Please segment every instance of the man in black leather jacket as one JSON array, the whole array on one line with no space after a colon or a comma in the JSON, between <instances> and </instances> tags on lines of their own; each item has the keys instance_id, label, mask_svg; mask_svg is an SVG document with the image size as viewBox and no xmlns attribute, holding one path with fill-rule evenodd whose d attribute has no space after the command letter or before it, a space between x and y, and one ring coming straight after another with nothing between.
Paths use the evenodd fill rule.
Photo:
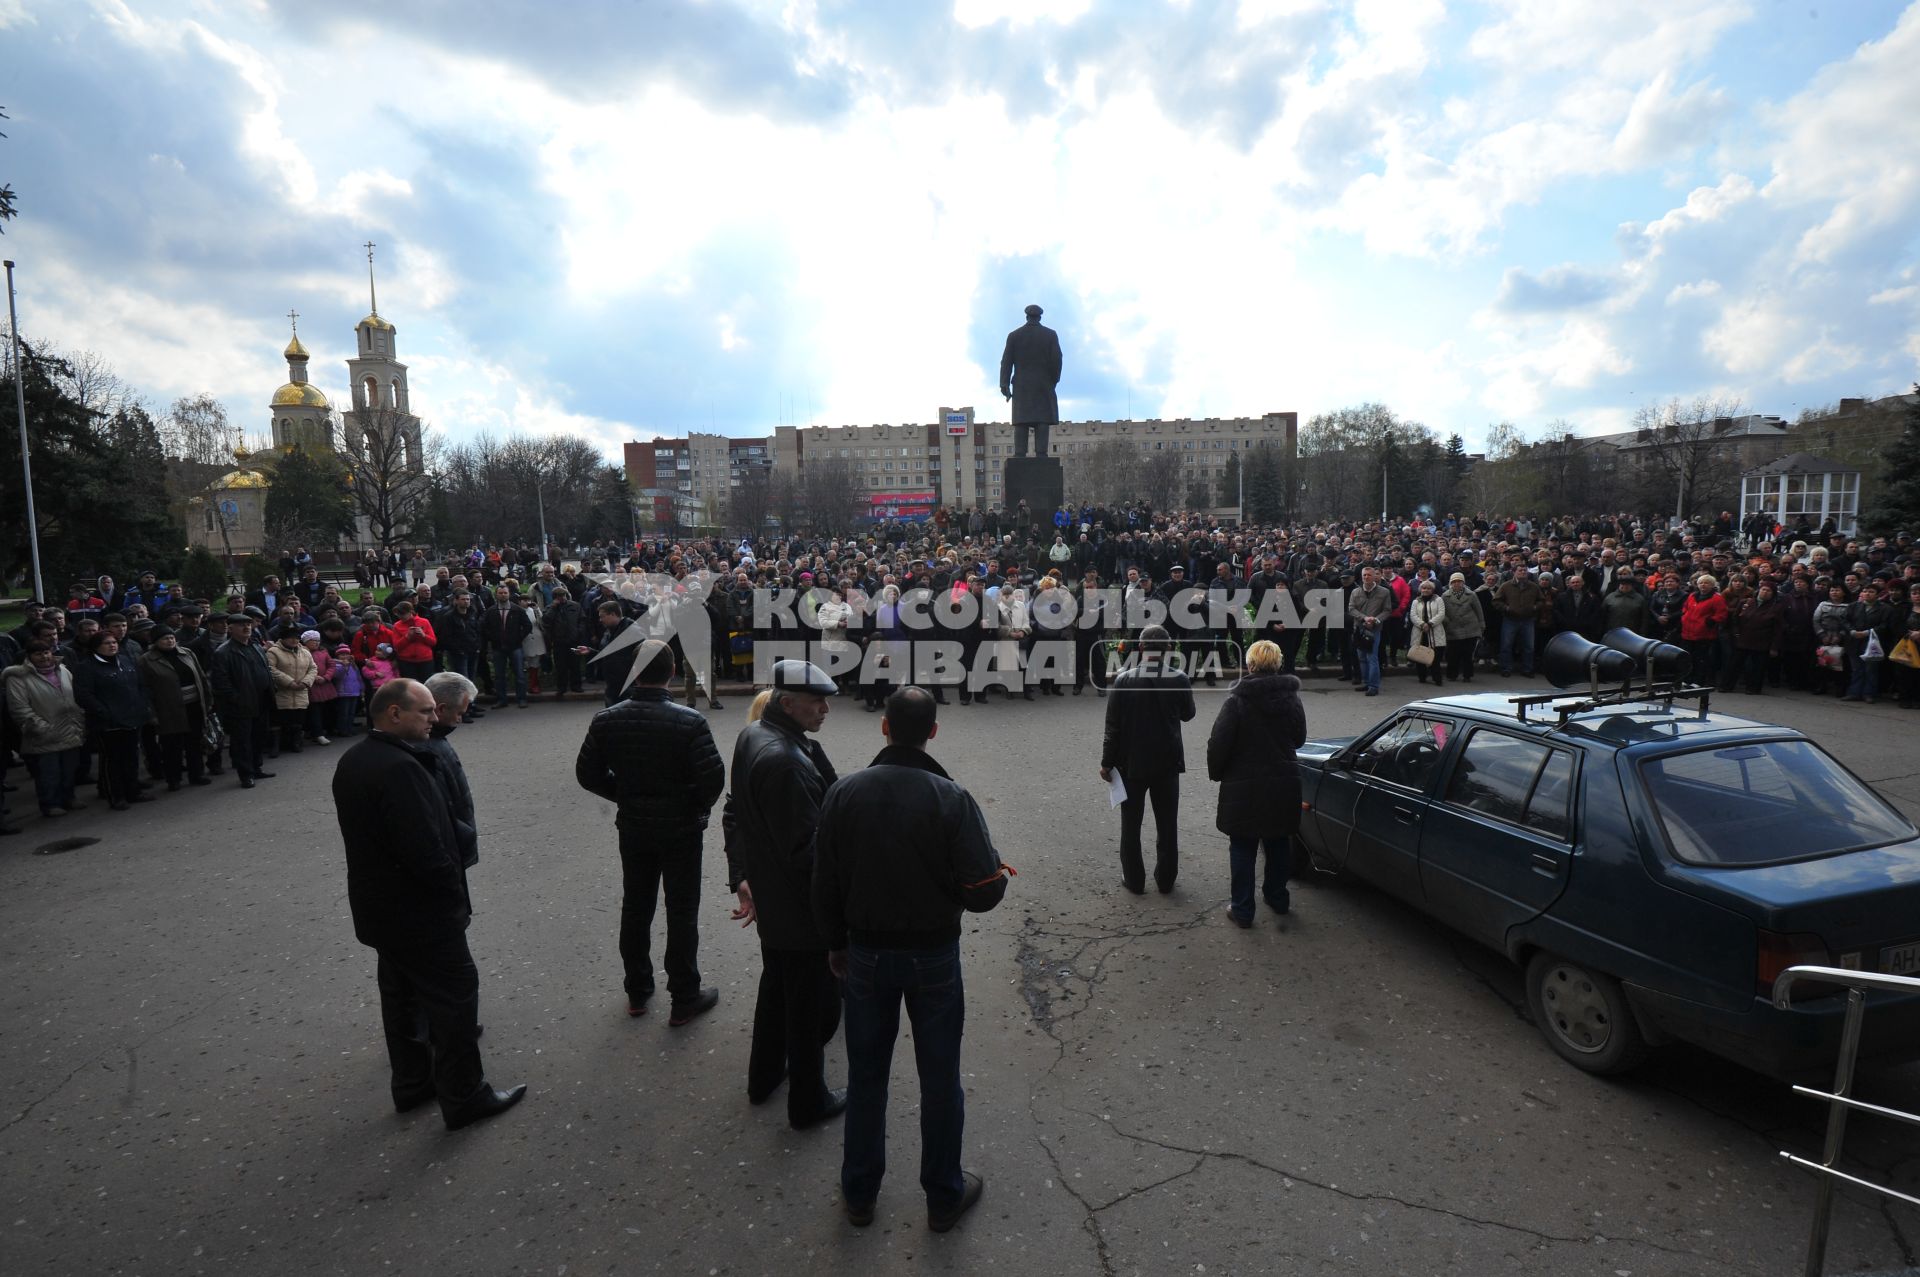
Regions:
<instances>
[{"instance_id":1,"label":"man in black leather jacket","mask_svg":"<svg viewBox=\"0 0 1920 1277\"><path fill-rule=\"evenodd\" d=\"M814 913L830 947L829 964L845 986L849 1097L841 1180L848 1218L859 1227L870 1223L884 1171L887 1086L903 998L912 1026L921 1092L922 1181L932 1230L944 1233L980 1198L983 1180L960 1165L965 1100L959 1071L964 1005L959 946L961 913L990 911L1005 897L1007 870L993 846L979 805L926 751L937 729L935 703L924 690L909 685L890 696L881 728L888 742L867 768L840 780L826 794L815 835Z\"/></svg>"},{"instance_id":2,"label":"man in black leather jacket","mask_svg":"<svg viewBox=\"0 0 1920 1277\"><path fill-rule=\"evenodd\" d=\"M697 955L702 841L711 810L724 788L724 768L705 717L693 709L673 703L668 688L676 667L670 647L660 640L646 640L636 655L642 671L626 699L594 715L576 761L576 777L581 787L619 805L616 821L624 880L619 941L630 1017L643 1014L655 987L649 932L663 884L667 915L667 939L664 962L671 1005L669 1026L680 1027L718 1004L718 989L701 987Z\"/></svg>"},{"instance_id":3,"label":"man in black leather jacket","mask_svg":"<svg viewBox=\"0 0 1920 1277\"><path fill-rule=\"evenodd\" d=\"M1145 891L1145 870L1141 834L1147 800L1151 797L1156 828L1155 882L1162 895L1172 892L1178 872L1177 812L1180 776L1185 771L1182 724L1195 718L1196 708L1187 674L1167 663L1172 647L1168 630L1158 625L1144 627L1139 640L1141 663L1123 671L1114 681L1105 716L1099 771L1102 781L1109 781L1117 768L1127 795L1121 806L1120 859L1125 890L1138 895Z\"/></svg>"},{"instance_id":4,"label":"man in black leather jacket","mask_svg":"<svg viewBox=\"0 0 1920 1277\"><path fill-rule=\"evenodd\" d=\"M826 672L804 661L784 660L774 664L772 698L761 720L748 725L736 740L725 814L730 884L741 896L740 917L754 921L760 930L763 968L758 990L748 1077L749 1100L757 1104L771 1097L785 1075L789 1082L788 1115L795 1129L809 1128L845 1110L846 1090L826 1088L823 1045L838 1022L839 998L827 961L828 945L813 916L811 894L814 831L826 790L838 778L821 745L806 738L821 727L837 688Z\"/></svg>"}]
</instances>

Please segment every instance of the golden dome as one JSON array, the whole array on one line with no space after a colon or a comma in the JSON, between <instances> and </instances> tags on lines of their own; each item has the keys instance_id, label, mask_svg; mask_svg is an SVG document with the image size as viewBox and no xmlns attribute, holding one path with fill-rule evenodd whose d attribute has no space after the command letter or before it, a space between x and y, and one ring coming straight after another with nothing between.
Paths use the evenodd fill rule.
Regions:
<instances>
[{"instance_id":1,"label":"golden dome","mask_svg":"<svg viewBox=\"0 0 1920 1277\"><path fill-rule=\"evenodd\" d=\"M243 467L228 473L213 481L208 487L217 490L250 489L265 489L270 486L267 477L259 471L248 469Z\"/></svg>"},{"instance_id":2,"label":"golden dome","mask_svg":"<svg viewBox=\"0 0 1920 1277\"><path fill-rule=\"evenodd\" d=\"M290 360L309 360L309 352L298 339L296 333L284 351L284 357Z\"/></svg>"},{"instance_id":3,"label":"golden dome","mask_svg":"<svg viewBox=\"0 0 1920 1277\"><path fill-rule=\"evenodd\" d=\"M272 407L303 407L323 409L329 406L328 398L318 388L310 383L289 382L276 391L272 399Z\"/></svg>"},{"instance_id":4,"label":"golden dome","mask_svg":"<svg viewBox=\"0 0 1920 1277\"><path fill-rule=\"evenodd\" d=\"M374 312L365 317L356 327L369 327L380 330L393 331L393 325Z\"/></svg>"}]
</instances>

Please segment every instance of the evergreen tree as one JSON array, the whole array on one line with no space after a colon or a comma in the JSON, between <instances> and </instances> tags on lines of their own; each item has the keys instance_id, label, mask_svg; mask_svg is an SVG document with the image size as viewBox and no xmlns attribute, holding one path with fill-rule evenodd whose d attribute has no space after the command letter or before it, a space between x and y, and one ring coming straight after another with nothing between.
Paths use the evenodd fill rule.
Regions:
<instances>
[{"instance_id":1,"label":"evergreen tree","mask_svg":"<svg viewBox=\"0 0 1920 1277\"><path fill-rule=\"evenodd\" d=\"M1914 400L1908 407L1905 427L1899 442L1888 451L1881 489L1866 521L1872 534L1890 536L1899 531L1920 531L1920 383L1914 386Z\"/></svg>"},{"instance_id":2,"label":"evergreen tree","mask_svg":"<svg viewBox=\"0 0 1920 1277\"><path fill-rule=\"evenodd\" d=\"M1220 507L1232 507L1238 510L1241 504L1241 491L1240 487L1241 467L1240 455L1237 451L1229 453L1222 477L1219 481L1216 505Z\"/></svg>"},{"instance_id":3,"label":"evergreen tree","mask_svg":"<svg viewBox=\"0 0 1920 1277\"><path fill-rule=\"evenodd\" d=\"M355 511L345 468L335 456L295 446L283 453L273 472L264 512L264 521L270 542L293 544L307 543L331 549L354 531Z\"/></svg>"},{"instance_id":4,"label":"evergreen tree","mask_svg":"<svg viewBox=\"0 0 1920 1277\"><path fill-rule=\"evenodd\" d=\"M189 598L205 598L218 603L226 593L229 585L229 576L225 567L208 548L197 546L189 551L181 570L181 584Z\"/></svg>"},{"instance_id":5,"label":"evergreen tree","mask_svg":"<svg viewBox=\"0 0 1920 1277\"><path fill-rule=\"evenodd\" d=\"M66 362L41 355L21 340L22 384L31 439L35 503L46 587L55 594L71 580L106 572L126 581L148 569L167 576L178 566L183 531L168 514L166 468L157 428L145 410L133 404L105 417L91 410L65 388L72 380ZM17 513L0 532L0 575L10 576L30 566L30 543L24 515L26 504L18 432L0 430L0 510ZM14 403L12 378L0 378L0 402Z\"/></svg>"},{"instance_id":6,"label":"evergreen tree","mask_svg":"<svg viewBox=\"0 0 1920 1277\"><path fill-rule=\"evenodd\" d=\"M1457 433L1450 435L1446 443L1446 459L1453 470L1456 478L1464 476L1470 464L1462 436Z\"/></svg>"},{"instance_id":7,"label":"evergreen tree","mask_svg":"<svg viewBox=\"0 0 1920 1277\"><path fill-rule=\"evenodd\" d=\"M1246 519L1254 523L1272 523L1284 517L1285 497L1281 462L1273 449L1257 448L1244 457Z\"/></svg>"}]
</instances>

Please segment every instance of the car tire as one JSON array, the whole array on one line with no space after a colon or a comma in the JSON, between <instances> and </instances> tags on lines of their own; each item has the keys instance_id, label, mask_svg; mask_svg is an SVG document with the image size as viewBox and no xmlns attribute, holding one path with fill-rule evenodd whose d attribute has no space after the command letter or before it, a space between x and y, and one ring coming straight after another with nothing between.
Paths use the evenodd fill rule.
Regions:
<instances>
[{"instance_id":1,"label":"car tire","mask_svg":"<svg viewBox=\"0 0 1920 1277\"><path fill-rule=\"evenodd\" d=\"M1618 981L1576 963L1545 951L1534 953L1526 969L1526 992L1534 1020L1552 1048L1563 1058L1580 1069L1598 1075L1611 1075L1629 1070L1645 1059L1649 1049Z\"/></svg>"}]
</instances>

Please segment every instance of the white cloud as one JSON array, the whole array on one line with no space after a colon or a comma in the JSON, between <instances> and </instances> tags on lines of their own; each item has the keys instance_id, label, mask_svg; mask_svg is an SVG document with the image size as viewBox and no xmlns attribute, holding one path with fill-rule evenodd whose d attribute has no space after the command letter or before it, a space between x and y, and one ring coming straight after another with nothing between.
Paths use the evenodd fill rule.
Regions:
<instances>
[{"instance_id":1,"label":"white cloud","mask_svg":"<svg viewBox=\"0 0 1920 1277\"><path fill-rule=\"evenodd\" d=\"M1016 29L1039 22L1070 23L1084 16L1091 8L1092 0L954 0L953 17L964 27L977 28L1005 22Z\"/></svg>"},{"instance_id":2,"label":"white cloud","mask_svg":"<svg viewBox=\"0 0 1920 1277\"><path fill-rule=\"evenodd\" d=\"M1762 292L1729 303L1718 320L1702 337L1702 349L1717 359L1726 372L1737 374L1752 374L1777 366L1796 338L1801 326L1776 293Z\"/></svg>"},{"instance_id":3,"label":"white cloud","mask_svg":"<svg viewBox=\"0 0 1920 1277\"><path fill-rule=\"evenodd\" d=\"M1920 285L1909 284L1883 289L1869 296L1868 300L1871 305L1889 305L1914 300L1920 297Z\"/></svg>"},{"instance_id":4,"label":"white cloud","mask_svg":"<svg viewBox=\"0 0 1920 1277\"><path fill-rule=\"evenodd\" d=\"M1796 265L1824 264L1872 231L1895 226L1911 226L1920 212L1920 78L1912 70L1920 60L1920 5L1908 7L1885 38L1863 44L1853 55L1822 70L1805 89L1780 106L1773 116L1784 134L1764 194L1787 206L1828 206L1826 217L1803 233L1796 247Z\"/></svg>"},{"instance_id":5,"label":"white cloud","mask_svg":"<svg viewBox=\"0 0 1920 1277\"><path fill-rule=\"evenodd\" d=\"M1676 305L1684 302L1711 298L1720 295L1722 285L1717 281L1710 278L1682 283L1674 286L1667 295L1667 304Z\"/></svg>"},{"instance_id":6,"label":"white cloud","mask_svg":"<svg viewBox=\"0 0 1920 1277\"><path fill-rule=\"evenodd\" d=\"M1835 342L1827 332L1822 332L1815 341L1786 362L1782 371L1785 381L1791 384L1800 384L1849 370L1859 365L1864 359L1863 353L1856 347Z\"/></svg>"}]
</instances>

